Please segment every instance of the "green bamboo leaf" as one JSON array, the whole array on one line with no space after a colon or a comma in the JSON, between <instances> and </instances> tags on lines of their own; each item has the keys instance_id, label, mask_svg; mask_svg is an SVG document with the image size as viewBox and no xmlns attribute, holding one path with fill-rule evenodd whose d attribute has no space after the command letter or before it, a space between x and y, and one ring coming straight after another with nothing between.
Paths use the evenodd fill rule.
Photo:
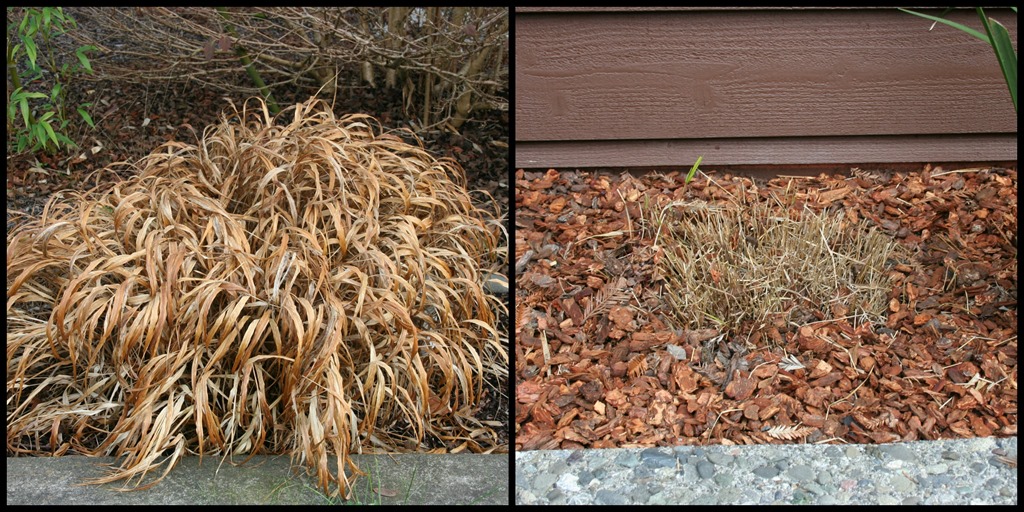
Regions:
<instances>
[{"instance_id":1,"label":"green bamboo leaf","mask_svg":"<svg viewBox=\"0 0 1024 512\"><path fill-rule=\"evenodd\" d=\"M90 127L95 128L94 122L91 117L83 108L80 107L76 109L80 115L83 119Z\"/></svg>"},{"instance_id":2,"label":"green bamboo leaf","mask_svg":"<svg viewBox=\"0 0 1024 512\"><path fill-rule=\"evenodd\" d=\"M83 68L89 73L93 73L90 62L84 52L89 51L95 50L95 47L90 45L81 47L76 50L76 55L81 63Z\"/></svg>"},{"instance_id":3,"label":"green bamboo leaf","mask_svg":"<svg viewBox=\"0 0 1024 512\"><path fill-rule=\"evenodd\" d=\"M25 126L30 126L30 120L29 115L28 104L27 100L25 100L20 102L21 109L23 116Z\"/></svg>"},{"instance_id":4,"label":"green bamboo leaf","mask_svg":"<svg viewBox=\"0 0 1024 512\"><path fill-rule=\"evenodd\" d=\"M62 133L58 132L57 131L56 135L60 143L67 147L77 147L79 146Z\"/></svg>"},{"instance_id":5,"label":"green bamboo leaf","mask_svg":"<svg viewBox=\"0 0 1024 512\"><path fill-rule=\"evenodd\" d=\"M11 94L9 101L9 105L21 101L24 95L24 90L20 87L14 90Z\"/></svg>"},{"instance_id":6,"label":"green bamboo leaf","mask_svg":"<svg viewBox=\"0 0 1024 512\"><path fill-rule=\"evenodd\" d=\"M39 13L37 9L28 9L26 15L28 22L27 26L24 32L27 36L32 37L39 32L40 24Z\"/></svg>"},{"instance_id":7,"label":"green bamboo leaf","mask_svg":"<svg viewBox=\"0 0 1024 512\"><path fill-rule=\"evenodd\" d=\"M64 15L62 9L62 8L57 7L53 12L53 16L59 19L62 23L66 23L68 21L67 20Z\"/></svg>"},{"instance_id":8,"label":"green bamboo leaf","mask_svg":"<svg viewBox=\"0 0 1024 512\"><path fill-rule=\"evenodd\" d=\"M18 96L18 99L25 98L47 98L47 95L42 93L36 92L31 92L21 91Z\"/></svg>"},{"instance_id":9,"label":"green bamboo leaf","mask_svg":"<svg viewBox=\"0 0 1024 512\"><path fill-rule=\"evenodd\" d=\"M40 125L42 125L44 129L50 140L52 140L55 145L59 145L59 141L56 134L48 121L40 121Z\"/></svg>"},{"instance_id":10,"label":"green bamboo leaf","mask_svg":"<svg viewBox=\"0 0 1024 512\"><path fill-rule=\"evenodd\" d=\"M21 39L25 47L26 53L30 60L33 66L35 66L37 55L37 49L36 45L34 41L31 37L23 35Z\"/></svg>"},{"instance_id":11,"label":"green bamboo leaf","mask_svg":"<svg viewBox=\"0 0 1024 512\"><path fill-rule=\"evenodd\" d=\"M31 150L35 151L42 147L46 143L47 137L45 129L41 123L37 123L32 125L30 132L35 142Z\"/></svg>"},{"instance_id":12,"label":"green bamboo leaf","mask_svg":"<svg viewBox=\"0 0 1024 512\"><path fill-rule=\"evenodd\" d=\"M985 21L985 28L991 38L994 51L998 60L1009 90L1011 95L1015 110L1017 110L1017 56L1014 50L1012 40L1005 26L993 19L984 17L983 11L979 8L979 13Z\"/></svg>"},{"instance_id":13,"label":"green bamboo leaf","mask_svg":"<svg viewBox=\"0 0 1024 512\"><path fill-rule=\"evenodd\" d=\"M928 19L956 28L973 36L987 43L991 44L989 38L984 34L974 29L956 22L951 21L946 19L917 12L905 9L899 8L898 9L904 12Z\"/></svg>"},{"instance_id":14,"label":"green bamboo leaf","mask_svg":"<svg viewBox=\"0 0 1024 512\"><path fill-rule=\"evenodd\" d=\"M28 24L30 20L30 17L27 13L24 18L22 20L19 26L18 32L21 33L26 33L26 31Z\"/></svg>"}]
</instances>

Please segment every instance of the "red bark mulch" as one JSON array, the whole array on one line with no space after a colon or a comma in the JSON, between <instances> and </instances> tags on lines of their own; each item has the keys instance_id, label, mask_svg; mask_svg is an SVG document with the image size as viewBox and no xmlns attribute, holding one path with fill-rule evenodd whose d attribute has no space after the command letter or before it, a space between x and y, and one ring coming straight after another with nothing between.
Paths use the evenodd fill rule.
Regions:
<instances>
[{"instance_id":1,"label":"red bark mulch","mask_svg":"<svg viewBox=\"0 0 1024 512\"><path fill-rule=\"evenodd\" d=\"M516 173L516 434L515 450L802 442L882 443L905 440L1017 435L1017 169L992 168L945 170L928 166L918 172L854 171L849 175L795 178L790 193L816 211L840 209L852 219L866 219L914 253L915 265L895 265L886 324L853 326L834 312L810 311L798 322L771 325L766 329L739 328L729 333L673 325L662 297L664 282L655 272L660 249L628 227L640 217L640 202L664 196L721 203L740 186L783 195L791 179L760 180L712 173L687 184L683 173L620 176L557 171Z\"/></svg>"}]
</instances>

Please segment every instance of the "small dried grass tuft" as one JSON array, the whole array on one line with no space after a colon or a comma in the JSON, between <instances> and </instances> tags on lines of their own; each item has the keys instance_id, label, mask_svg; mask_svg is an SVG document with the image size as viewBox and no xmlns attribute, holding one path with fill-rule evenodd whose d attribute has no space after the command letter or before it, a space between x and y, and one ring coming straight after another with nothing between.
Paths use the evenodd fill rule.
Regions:
<instances>
[{"instance_id":1,"label":"small dried grass tuft","mask_svg":"<svg viewBox=\"0 0 1024 512\"><path fill-rule=\"evenodd\" d=\"M742 201L729 204L712 204L700 201L677 201L663 205L648 205L644 211L645 230L655 234L657 242L665 251L658 268L666 280L666 296L676 319L691 328L714 327L726 332L748 322L754 330L771 322L792 322L796 313L812 307L829 315L834 311L846 312L855 324L882 321L891 287L887 267L906 258L905 253L894 240L861 222L854 224L841 213L816 213L805 205L798 208L773 196L767 201L749 201L744 194Z\"/></svg>"},{"instance_id":2,"label":"small dried grass tuft","mask_svg":"<svg viewBox=\"0 0 1024 512\"><path fill-rule=\"evenodd\" d=\"M66 201L51 200L40 218L8 233L7 456L80 454L124 456L119 468L89 484L136 478L136 488L150 487L164 476L143 484L146 474L163 465L165 475L183 454L233 456L284 452L315 474L322 489L331 495L348 495L351 478L360 473L347 455L367 448L401 451L428 449L427 441L474 452L502 450L493 424L473 417L486 391L486 377L507 377L507 339L501 338L496 325L506 306L480 286L488 272L496 272L507 258L506 235L497 214L472 204L461 167L380 130L375 120L362 114L338 118L313 100L284 112L276 125L265 105L235 113L245 124L223 122L207 129L198 145L169 142L140 162L140 174L105 193L81 193ZM337 459L337 474L328 467L330 453Z\"/></svg>"}]
</instances>

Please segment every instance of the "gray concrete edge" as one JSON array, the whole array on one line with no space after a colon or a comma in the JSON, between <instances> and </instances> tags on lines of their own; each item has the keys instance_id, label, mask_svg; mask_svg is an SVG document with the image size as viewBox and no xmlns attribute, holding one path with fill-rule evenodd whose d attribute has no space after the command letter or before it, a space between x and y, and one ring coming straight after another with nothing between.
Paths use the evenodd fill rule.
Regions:
<instances>
[{"instance_id":1,"label":"gray concrete edge","mask_svg":"<svg viewBox=\"0 0 1024 512\"><path fill-rule=\"evenodd\" d=\"M259 455L243 464L245 457L234 457L235 465L216 456L184 456L161 482L147 490L119 491L127 481L98 485L80 485L81 481L107 475L107 465L117 461L114 457L16 457L7 459L7 505L55 505L98 504L121 505L166 504L204 505L211 504L324 504L355 503L360 504L509 505L510 454L439 454L352 455L354 462L369 475L358 478L353 485L353 498L347 502L327 497L317 489L315 476L306 476L304 467L293 466L288 455L273 456ZM147 483L164 471L162 467L147 475ZM332 456L331 469L337 469Z\"/></svg>"}]
</instances>

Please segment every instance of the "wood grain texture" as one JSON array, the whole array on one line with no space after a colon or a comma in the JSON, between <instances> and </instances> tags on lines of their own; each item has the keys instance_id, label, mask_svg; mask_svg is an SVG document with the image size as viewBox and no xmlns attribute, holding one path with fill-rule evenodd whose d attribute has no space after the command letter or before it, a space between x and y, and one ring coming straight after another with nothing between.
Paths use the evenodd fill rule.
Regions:
<instances>
[{"instance_id":1,"label":"wood grain texture","mask_svg":"<svg viewBox=\"0 0 1024 512\"><path fill-rule=\"evenodd\" d=\"M793 165L847 163L934 162L958 162L1017 161L1017 138L1016 134L996 135L877 136L873 137L818 137L660 140L521 142L515 146L515 168L614 167L640 167L681 166L687 170L700 155L704 156L702 168L718 165Z\"/></svg>"},{"instance_id":2,"label":"wood grain texture","mask_svg":"<svg viewBox=\"0 0 1024 512\"><path fill-rule=\"evenodd\" d=\"M559 147L597 150L596 154L568 156L576 164L610 157L634 165L671 165L676 159L691 163L695 157L678 155L677 149L706 151L701 139L729 139L719 154L723 160L741 165L784 156L778 162L846 159L850 161L924 161L961 150L969 152L951 160L1016 159L1016 115L991 48L969 35L941 25L929 33L927 20L889 9L853 10L712 10L644 12L558 12L516 9L515 133L517 166L556 166L555 142L573 143ZM988 11L1016 36L1016 16L1006 9ZM974 11L953 13L949 18L973 26L979 25ZM848 139L860 137L902 136L884 139L885 147L872 149L872 139ZM942 137L956 134L980 136L955 142ZM985 158L972 142L998 153ZM653 154L621 154L633 147ZM896 149L914 154L893 154Z\"/></svg>"}]
</instances>

